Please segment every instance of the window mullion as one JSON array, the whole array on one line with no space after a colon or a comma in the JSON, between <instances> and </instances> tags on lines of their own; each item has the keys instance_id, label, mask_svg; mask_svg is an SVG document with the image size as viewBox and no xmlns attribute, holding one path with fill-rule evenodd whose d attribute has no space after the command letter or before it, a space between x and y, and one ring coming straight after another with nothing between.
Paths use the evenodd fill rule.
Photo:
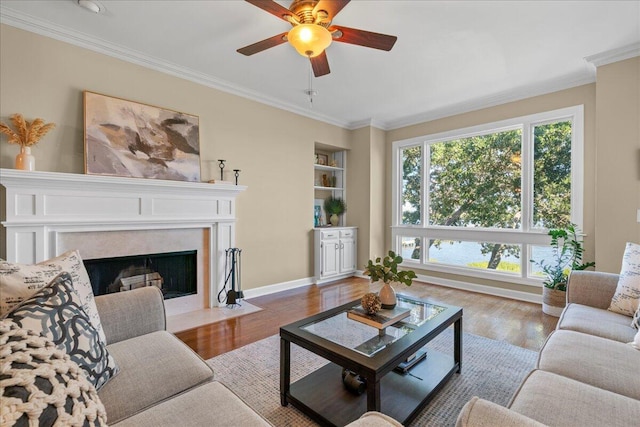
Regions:
<instances>
[{"instance_id":1,"label":"window mullion","mask_svg":"<svg viewBox=\"0 0 640 427\"><path fill-rule=\"evenodd\" d=\"M534 159L533 160L534 152L533 147L534 139L532 134L534 129L529 122L524 122L522 129L522 137L521 184L521 198L522 220L522 230L526 232L530 231L533 227L533 187L534 173L533 169Z\"/></svg>"}]
</instances>

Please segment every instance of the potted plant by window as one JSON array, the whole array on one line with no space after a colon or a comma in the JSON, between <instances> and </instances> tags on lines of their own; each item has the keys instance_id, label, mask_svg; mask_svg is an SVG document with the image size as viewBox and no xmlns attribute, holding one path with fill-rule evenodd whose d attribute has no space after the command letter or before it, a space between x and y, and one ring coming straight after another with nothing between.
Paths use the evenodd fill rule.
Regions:
<instances>
[{"instance_id":1,"label":"potted plant by window","mask_svg":"<svg viewBox=\"0 0 640 427\"><path fill-rule=\"evenodd\" d=\"M583 270L595 266L595 262L582 263L582 259L584 251L582 243L579 239L577 230L575 224L571 224L565 228L551 229L548 233L551 237L551 243L550 245L553 250L553 257L549 260L531 260L535 265L539 266L546 277L543 283L543 312L552 316L559 317L566 304L566 287L569 275L572 270Z\"/></svg>"},{"instance_id":2,"label":"potted plant by window","mask_svg":"<svg viewBox=\"0 0 640 427\"><path fill-rule=\"evenodd\" d=\"M379 292L379 296L382 304L382 309L390 309L395 307L396 303L396 296L395 291L392 286L393 283L401 283L407 286L411 286L413 279L417 278L415 272L410 270L398 270L398 265L402 263L403 259L400 255L396 255L393 251L389 251L387 256L382 259L378 256L374 261L370 259L365 267L364 274L370 276L372 284L373 283L381 280L384 284Z\"/></svg>"},{"instance_id":3,"label":"potted plant by window","mask_svg":"<svg viewBox=\"0 0 640 427\"><path fill-rule=\"evenodd\" d=\"M329 217L329 221L333 226L337 226L339 222L339 217L345 213L347 208L346 204L342 198L336 198L331 196L324 200L324 207L326 212Z\"/></svg>"}]
</instances>

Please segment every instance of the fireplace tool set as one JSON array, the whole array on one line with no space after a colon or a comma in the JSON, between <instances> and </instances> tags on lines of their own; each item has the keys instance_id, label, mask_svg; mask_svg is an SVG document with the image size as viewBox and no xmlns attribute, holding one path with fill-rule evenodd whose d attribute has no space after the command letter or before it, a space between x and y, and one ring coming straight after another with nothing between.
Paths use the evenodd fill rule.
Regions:
<instances>
[{"instance_id":1,"label":"fireplace tool set","mask_svg":"<svg viewBox=\"0 0 640 427\"><path fill-rule=\"evenodd\" d=\"M226 303L227 307L234 308L236 305L241 306L239 301L244 298L241 288L241 254L242 250L238 248L230 248L225 250L225 282L223 287L218 294L218 302L221 303L226 297Z\"/></svg>"}]
</instances>

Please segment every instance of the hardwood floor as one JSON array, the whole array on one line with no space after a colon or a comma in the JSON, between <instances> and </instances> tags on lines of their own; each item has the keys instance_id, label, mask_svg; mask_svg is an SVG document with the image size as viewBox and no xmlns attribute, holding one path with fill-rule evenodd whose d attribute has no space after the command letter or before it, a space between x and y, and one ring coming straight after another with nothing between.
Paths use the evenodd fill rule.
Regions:
<instances>
[{"instance_id":1,"label":"hardwood floor","mask_svg":"<svg viewBox=\"0 0 640 427\"><path fill-rule=\"evenodd\" d=\"M246 300L264 310L258 312L218 322L175 334L203 358L207 359L243 346L278 333L281 326L361 297L366 292L379 290L364 279L356 277L319 286L315 285ZM401 293L463 307L463 331L497 340L502 340L518 346L537 351L556 326L557 318L543 314L540 305L422 283L414 282L413 286L400 289Z\"/></svg>"}]
</instances>

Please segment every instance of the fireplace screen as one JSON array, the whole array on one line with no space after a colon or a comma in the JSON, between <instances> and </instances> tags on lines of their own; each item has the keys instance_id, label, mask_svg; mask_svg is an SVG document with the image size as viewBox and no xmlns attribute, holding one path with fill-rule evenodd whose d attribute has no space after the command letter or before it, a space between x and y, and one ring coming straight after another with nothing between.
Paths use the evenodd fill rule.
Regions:
<instances>
[{"instance_id":1,"label":"fireplace screen","mask_svg":"<svg viewBox=\"0 0 640 427\"><path fill-rule=\"evenodd\" d=\"M197 251L183 251L177 252L108 258L83 260L92 284L94 294L99 295L130 290L145 286L155 286L161 289L165 299L197 294Z\"/></svg>"}]
</instances>

